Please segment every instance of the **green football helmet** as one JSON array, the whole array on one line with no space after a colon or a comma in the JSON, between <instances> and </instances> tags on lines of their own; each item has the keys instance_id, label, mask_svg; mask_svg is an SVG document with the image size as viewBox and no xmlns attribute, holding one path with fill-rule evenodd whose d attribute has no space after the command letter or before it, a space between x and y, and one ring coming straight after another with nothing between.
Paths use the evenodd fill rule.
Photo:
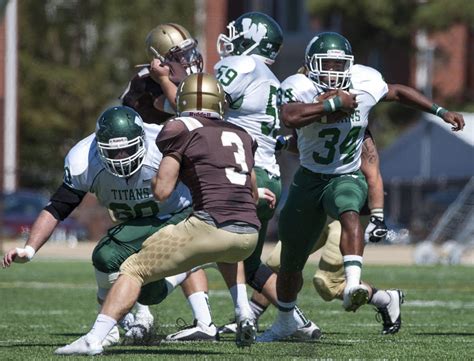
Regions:
<instances>
[{"instance_id":1,"label":"green football helmet","mask_svg":"<svg viewBox=\"0 0 474 361\"><path fill-rule=\"evenodd\" d=\"M217 42L217 49L221 58L231 55L247 55L254 54L262 58L268 65L273 64L283 43L283 33L281 28L277 22L268 15L258 12L250 12L242 15L234 21L230 22L227 27L229 32L229 35L219 34Z\"/></svg>"},{"instance_id":2,"label":"green football helmet","mask_svg":"<svg viewBox=\"0 0 474 361\"><path fill-rule=\"evenodd\" d=\"M325 32L317 35L310 41L306 48L305 55L305 66L307 69L308 77L324 89L346 89L350 86L351 76L351 71L354 59L351 46L348 40L340 34L333 32Z\"/></svg>"},{"instance_id":3,"label":"green football helmet","mask_svg":"<svg viewBox=\"0 0 474 361\"><path fill-rule=\"evenodd\" d=\"M143 163L146 151L144 126L140 115L134 110L126 106L115 106L104 111L99 117L97 121L95 133L99 156L106 170L115 176L124 178L129 177L138 171Z\"/></svg>"}]
</instances>

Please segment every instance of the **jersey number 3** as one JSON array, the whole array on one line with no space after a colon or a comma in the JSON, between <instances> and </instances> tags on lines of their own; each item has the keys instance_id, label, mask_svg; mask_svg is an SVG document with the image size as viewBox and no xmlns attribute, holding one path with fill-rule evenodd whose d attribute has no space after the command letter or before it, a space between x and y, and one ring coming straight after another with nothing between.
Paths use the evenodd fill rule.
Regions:
<instances>
[{"instance_id":1,"label":"jersey number 3","mask_svg":"<svg viewBox=\"0 0 474 361\"><path fill-rule=\"evenodd\" d=\"M247 179L247 175L249 171L246 161L245 152L241 138L235 133L227 131L223 131L221 137L222 144L226 147L235 145L238 151L234 152L234 156L237 166L238 167L227 167L225 170L226 176L231 183L239 185L244 185Z\"/></svg>"}]
</instances>

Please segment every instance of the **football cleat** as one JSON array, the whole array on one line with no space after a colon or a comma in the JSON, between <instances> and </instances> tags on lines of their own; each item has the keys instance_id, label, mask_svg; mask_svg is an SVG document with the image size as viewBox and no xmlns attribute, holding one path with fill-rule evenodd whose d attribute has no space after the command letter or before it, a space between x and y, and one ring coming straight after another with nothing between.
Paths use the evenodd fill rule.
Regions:
<instances>
[{"instance_id":1,"label":"football cleat","mask_svg":"<svg viewBox=\"0 0 474 361\"><path fill-rule=\"evenodd\" d=\"M400 290L389 290L385 291L390 295L390 301L386 307L377 308L377 313L376 318L378 321L382 321L383 325L382 334L395 334L400 330L402 322L401 319L401 305L404 301L404 293Z\"/></svg>"},{"instance_id":2,"label":"football cleat","mask_svg":"<svg viewBox=\"0 0 474 361\"><path fill-rule=\"evenodd\" d=\"M351 289L345 288L343 296L343 307L347 312L351 311L355 312L358 308L367 303L369 298L369 289L363 283L358 285L350 288Z\"/></svg>"},{"instance_id":3,"label":"football cleat","mask_svg":"<svg viewBox=\"0 0 474 361\"><path fill-rule=\"evenodd\" d=\"M229 323L219 327L218 329L218 333L221 334L230 334L234 333L234 335L237 331L237 324L234 320Z\"/></svg>"},{"instance_id":4,"label":"football cleat","mask_svg":"<svg viewBox=\"0 0 474 361\"><path fill-rule=\"evenodd\" d=\"M124 344L130 345L137 344L146 344L150 342L153 337L154 331L153 324L154 320L153 316L149 313L142 314L138 313L135 316L135 320L133 324L130 325L129 330L125 333L124 338Z\"/></svg>"},{"instance_id":5,"label":"football cleat","mask_svg":"<svg viewBox=\"0 0 474 361\"><path fill-rule=\"evenodd\" d=\"M322 335L321 329L314 323L311 321L307 321L309 322L302 327L298 328L296 332L295 332L290 336L294 339L301 341L315 341L321 339Z\"/></svg>"},{"instance_id":6,"label":"football cleat","mask_svg":"<svg viewBox=\"0 0 474 361\"><path fill-rule=\"evenodd\" d=\"M119 330L117 326L114 326L111 330L107 335L106 337L102 342L102 347L106 348L107 347L119 344L120 340L120 335Z\"/></svg>"},{"instance_id":7,"label":"football cleat","mask_svg":"<svg viewBox=\"0 0 474 361\"><path fill-rule=\"evenodd\" d=\"M250 347L254 343L256 339L256 335L257 331L254 319L246 318L238 323L235 342L238 347Z\"/></svg>"},{"instance_id":8,"label":"football cleat","mask_svg":"<svg viewBox=\"0 0 474 361\"><path fill-rule=\"evenodd\" d=\"M118 323L121 328L126 332L130 329L130 327L135 321L135 317L132 312L128 312Z\"/></svg>"},{"instance_id":9,"label":"football cleat","mask_svg":"<svg viewBox=\"0 0 474 361\"><path fill-rule=\"evenodd\" d=\"M87 355L91 356L100 354L104 351L101 343L95 340L90 340L89 335L85 335L73 342L57 349L53 352L57 355Z\"/></svg>"},{"instance_id":10,"label":"football cleat","mask_svg":"<svg viewBox=\"0 0 474 361\"><path fill-rule=\"evenodd\" d=\"M298 329L296 321L294 318L290 318L289 321L284 322L280 315L276 320L269 329L268 329L256 339L257 342L274 342L282 340L294 334Z\"/></svg>"},{"instance_id":11,"label":"football cleat","mask_svg":"<svg viewBox=\"0 0 474 361\"><path fill-rule=\"evenodd\" d=\"M165 341L175 342L182 341L219 341L219 335L216 326L212 323L207 325L202 322L198 320L194 320L193 324L182 328L181 330L175 333L166 336Z\"/></svg>"}]
</instances>

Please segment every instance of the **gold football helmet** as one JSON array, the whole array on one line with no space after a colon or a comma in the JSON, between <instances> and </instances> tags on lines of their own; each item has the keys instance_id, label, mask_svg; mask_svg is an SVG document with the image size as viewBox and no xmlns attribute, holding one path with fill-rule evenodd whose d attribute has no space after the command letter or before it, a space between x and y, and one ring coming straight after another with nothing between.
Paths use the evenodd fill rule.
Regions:
<instances>
[{"instance_id":1,"label":"gold football helmet","mask_svg":"<svg viewBox=\"0 0 474 361\"><path fill-rule=\"evenodd\" d=\"M225 106L226 102L224 89L217 79L212 75L205 73L196 73L188 76L181 82L178 88L176 98L177 110L178 116L201 116L209 118L218 118L222 119L225 111Z\"/></svg>"},{"instance_id":2,"label":"gold football helmet","mask_svg":"<svg viewBox=\"0 0 474 361\"><path fill-rule=\"evenodd\" d=\"M164 62L180 62L189 74L202 71L203 67L203 63L202 56L197 49L197 42L185 28L180 25L172 23L166 23L158 26L149 32L145 40L146 48L148 54L151 59L157 58Z\"/></svg>"}]
</instances>

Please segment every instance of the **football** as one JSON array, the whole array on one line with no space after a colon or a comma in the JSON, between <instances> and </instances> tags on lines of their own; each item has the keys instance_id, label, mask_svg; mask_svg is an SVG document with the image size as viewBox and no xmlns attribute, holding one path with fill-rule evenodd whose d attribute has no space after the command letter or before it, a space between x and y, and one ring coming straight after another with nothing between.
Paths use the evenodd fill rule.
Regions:
<instances>
[{"instance_id":1,"label":"football","mask_svg":"<svg viewBox=\"0 0 474 361\"><path fill-rule=\"evenodd\" d=\"M320 123L327 124L335 123L349 116L346 112L341 111L337 111L325 116L321 117L319 121ZM315 97L313 102L316 103L333 98L337 95L337 90L332 90L322 93ZM347 93L349 92L343 91Z\"/></svg>"}]
</instances>

